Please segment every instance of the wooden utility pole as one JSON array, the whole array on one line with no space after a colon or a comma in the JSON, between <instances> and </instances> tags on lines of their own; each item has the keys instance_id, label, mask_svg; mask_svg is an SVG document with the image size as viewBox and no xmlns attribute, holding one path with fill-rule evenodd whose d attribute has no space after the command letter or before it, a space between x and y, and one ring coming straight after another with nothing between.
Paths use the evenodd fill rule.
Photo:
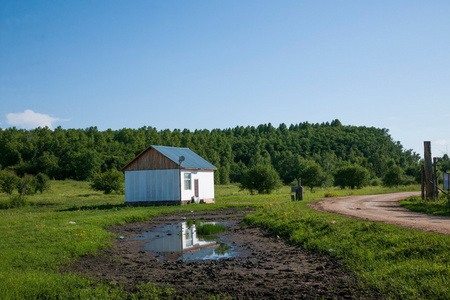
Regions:
<instances>
[{"instance_id":1,"label":"wooden utility pole","mask_svg":"<svg viewBox=\"0 0 450 300\"><path fill-rule=\"evenodd\" d=\"M421 165L421 199L424 200L425 200L425 170L424 165Z\"/></svg>"},{"instance_id":2,"label":"wooden utility pole","mask_svg":"<svg viewBox=\"0 0 450 300\"><path fill-rule=\"evenodd\" d=\"M434 192L433 181L432 168L431 147L431 142L429 141L425 141L424 144L424 164L425 162L424 171L424 176L426 195L426 200L430 200L434 198Z\"/></svg>"},{"instance_id":3,"label":"wooden utility pole","mask_svg":"<svg viewBox=\"0 0 450 300\"><path fill-rule=\"evenodd\" d=\"M438 181L437 164L437 159L435 156L433 159L433 190L434 192L433 199L436 200L439 198Z\"/></svg>"}]
</instances>

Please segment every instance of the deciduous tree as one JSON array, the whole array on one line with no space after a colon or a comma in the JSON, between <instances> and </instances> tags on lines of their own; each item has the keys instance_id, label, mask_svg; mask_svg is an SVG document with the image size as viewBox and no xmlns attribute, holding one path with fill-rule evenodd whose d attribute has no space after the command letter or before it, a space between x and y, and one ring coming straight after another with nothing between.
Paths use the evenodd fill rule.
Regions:
<instances>
[{"instance_id":1,"label":"deciduous tree","mask_svg":"<svg viewBox=\"0 0 450 300\"><path fill-rule=\"evenodd\" d=\"M395 165L394 164L387 172L383 178L383 185L390 187L395 186L399 187L398 186L402 184L404 179L404 172L399 166Z\"/></svg>"},{"instance_id":2,"label":"deciduous tree","mask_svg":"<svg viewBox=\"0 0 450 300\"><path fill-rule=\"evenodd\" d=\"M124 178L123 173L117 170L109 170L103 173L97 173L92 176L90 186L94 189L99 191L103 191L105 194L109 194L113 192L119 192L119 193L123 192L123 188Z\"/></svg>"},{"instance_id":3,"label":"deciduous tree","mask_svg":"<svg viewBox=\"0 0 450 300\"><path fill-rule=\"evenodd\" d=\"M240 185L241 189L249 190L251 194L254 194L254 191L256 191L260 194L269 194L273 191L281 187L281 182L278 174L271 164L257 164L251 168L243 175L243 179Z\"/></svg>"},{"instance_id":4,"label":"deciduous tree","mask_svg":"<svg viewBox=\"0 0 450 300\"><path fill-rule=\"evenodd\" d=\"M335 177L335 185L339 186L342 188L349 187L352 189L356 188L362 188L368 184L369 173L366 169L360 166L356 165L352 165L348 166L342 167L337 170Z\"/></svg>"}]
</instances>

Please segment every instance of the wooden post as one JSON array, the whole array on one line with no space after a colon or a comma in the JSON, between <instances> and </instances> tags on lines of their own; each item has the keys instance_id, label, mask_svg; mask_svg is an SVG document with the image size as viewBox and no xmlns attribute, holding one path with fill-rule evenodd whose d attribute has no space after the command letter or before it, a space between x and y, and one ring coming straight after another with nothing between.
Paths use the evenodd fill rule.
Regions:
<instances>
[{"instance_id":1,"label":"wooden post","mask_svg":"<svg viewBox=\"0 0 450 300\"><path fill-rule=\"evenodd\" d=\"M425 200L425 172L424 165L421 165L421 196L422 200Z\"/></svg>"},{"instance_id":2,"label":"wooden post","mask_svg":"<svg viewBox=\"0 0 450 300\"><path fill-rule=\"evenodd\" d=\"M425 141L424 144L424 161L425 165L424 170L425 168L425 174L424 178L425 178L426 199L429 200L433 199L434 192L433 183L432 169L431 148L431 144L429 141Z\"/></svg>"},{"instance_id":3,"label":"wooden post","mask_svg":"<svg viewBox=\"0 0 450 300\"><path fill-rule=\"evenodd\" d=\"M434 172L433 181L434 184L433 187L434 192L433 197L434 200L438 200L439 198L438 182L437 165L437 159L435 156L433 159L433 174Z\"/></svg>"},{"instance_id":4,"label":"wooden post","mask_svg":"<svg viewBox=\"0 0 450 300\"><path fill-rule=\"evenodd\" d=\"M303 200L303 187L301 185L301 178L299 178L298 181L298 187L296 195L297 200Z\"/></svg>"}]
</instances>

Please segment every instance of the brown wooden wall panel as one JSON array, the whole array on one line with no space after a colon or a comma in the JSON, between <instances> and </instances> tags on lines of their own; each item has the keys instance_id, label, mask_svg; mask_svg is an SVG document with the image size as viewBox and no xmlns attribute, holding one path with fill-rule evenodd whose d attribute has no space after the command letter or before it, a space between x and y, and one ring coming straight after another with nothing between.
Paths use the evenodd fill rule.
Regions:
<instances>
[{"instance_id":1,"label":"brown wooden wall panel","mask_svg":"<svg viewBox=\"0 0 450 300\"><path fill-rule=\"evenodd\" d=\"M148 148L137 157L122 170L125 171L151 170L175 169L179 167L178 165L163 155L159 152L152 148Z\"/></svg>"}]
</instances>

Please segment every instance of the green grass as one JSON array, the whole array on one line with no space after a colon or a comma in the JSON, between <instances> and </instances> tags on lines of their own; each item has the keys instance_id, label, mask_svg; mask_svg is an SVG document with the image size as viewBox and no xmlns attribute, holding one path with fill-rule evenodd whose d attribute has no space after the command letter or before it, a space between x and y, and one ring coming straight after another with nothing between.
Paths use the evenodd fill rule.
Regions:
<instances>
[{"instance_id":1,"label":"green grass","mask_svg":"<svg viewBox=\"0 0 450 300\"><path fill-rule=\"evenodd\" d=\"M438 198L440 199L435 201L427 200L422 200L421 197L411 197L407 199L400 201L401 205L406 208L413 211L418 212L429 214L446 216L450 216L450 201L448 198L441 194L441 197Z\"/></svg>"},{"instance_id":2,"label":"green grass","mask_svg":"<svg viewBox=\"0 0 450 300\"><path fill-rule=\"evenodd\" d=\"M209 235L224 232L228 230L228 229L224 224L218 223L210 223L200 222L196 222L196 229L198 234L201 235Z\"/></svg>"},{"instance_id":3,"label":"green grass","mask_svg":"<svg viewBox=\"0 0 450 300\"><path fill-rule=\"evenodd\" d=\"M198 205L155 207L134 207L124 206L124 195L105 195L91 190L87 182L65 181L52 181L52 191L27 197L30 205L19 208L0 209L0 299L131 299L131 295L118 289L96 283L74 274L61 274L60 267L75 262L78 256L97 253L101 249L112 246L110 240L114 235L106 230L108 226L146 220L159 214L191 210L206 210L223 208L223 205ZM9 197L5 194L0 194L0 203L6 203Z\"/></svg>"},{"instance_id":4,"label":"green grass","mask_svg":"<svg viewBox=\"0 0 450 300\"><path fill-rule=\"evenodd\" d=\"M229 184L231 185L222 185L216 186L215 194L216 198L216 203L221 204L228 204L232 203L241 204L259 204L279 202L287 202L291 201L291 186L284 186L271 194L265 195L252 195L247 191L240 191L236 185ZM312 193L309 188L304 187L304 199L311 199L327 197L326 194L330 193L335 197L353 195L369 195L391 193L407 191L420 191L420 185L416 185L412 186L403 186L390 188L381 186L370 186L363 189L341 189L337 187L323 188L315 188Z\"/></svg>"},{"instance_id":5,"label":"green grass","mask_svg":"<svg viewBox=\"0 0 450 300\"><path fill-rule=\"evenodd\" d=\"M274 234L285 237L292 242L312 250L341 258L345 266L356 274L365 287L378 289L390 298L399 299L450 299L450 271L449 264L450 236L422 232L398 227L382 223L367 222L315 211L305 205L313 200L299 202L277 203L266 204L255 213L246 217L245 222L249 224L261 226L272 230Z\"/></svg>"},{"instance_id":6,"label":"green grass","mask_svg":"<svg viewBox=\"0 0 450 300\"><path fill-rule=\"evenodd\" d=\"M259 207L258 211L246 218L246 222L268 228L298 244L310 249L341 258L347 268L355 273L364 285L380 289L392 298L417 299L450 299L449 253L450 241L448 236L415 231L379 223L366 222L314 211L308 208L305 204L328 194L339 196L419 190L419 186L388 189L381 187L369 187L362 190L317 189L312 193L305 189L305 202L290 202L290 187L285 187L270 195L251 195L238 189L235 185L216 186L216 205L195 204L183 206L149 207L134 207L124 206L124 195L105 195L91 190L87 182L65 181L53 181L51 192L28 197L28 206L0 210L0 299L121 299L170 298L174 291L170 287L158 288L150 284L140 286L133 292L125 291L121 288L99 283L74 274L60 273L61 267L74 262L79 256L98 253L100 249L113 246L110 241L114 235L106 230L108 226L136 221L148 220L159 214L183 211L220 209L231 205L252 206ZM9 200L7 194L0 194L0 207Z\"/></svg>"}]
</instances>

